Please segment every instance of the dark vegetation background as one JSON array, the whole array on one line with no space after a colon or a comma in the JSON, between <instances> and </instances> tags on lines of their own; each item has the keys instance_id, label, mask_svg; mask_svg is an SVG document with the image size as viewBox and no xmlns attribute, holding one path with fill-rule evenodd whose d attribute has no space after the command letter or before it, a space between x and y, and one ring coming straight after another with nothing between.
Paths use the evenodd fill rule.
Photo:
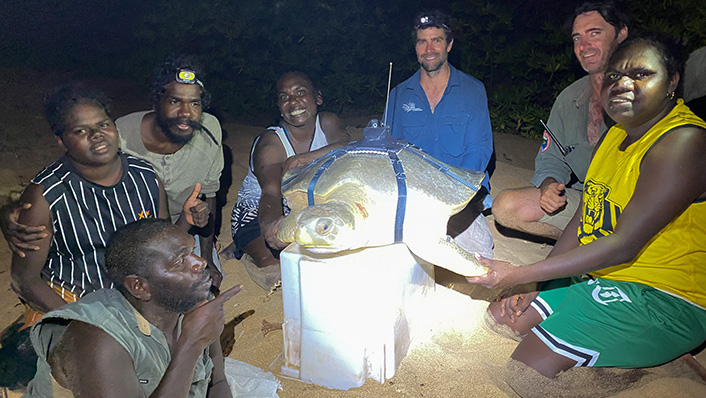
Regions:
<instances>
[{"instance_id":1,"label":"dark vegetation background","mask_svg":"<svg viewBox=\"0 0 706 398\"><path fill-rule=\"evenodd\" d=\"M389 61L394 63L392 86L408 77L418 68L411 39L411 21L421 9L440 8L454 16L458 33L450 58L451 64L483 81L488 93L492 124L495 131L537 137L541 132L538 119L547 117L554 98L563 87L584 74L573 55L568 34L563 26L580 1L502 0L435 0L339 1L291 0L219 1L197 0L3 0L0 4L0 67L24 68L42 72L70 72L74 78L107 77L134 80L146 89L153 68L172 52L186 52L196 54L207 69L206 84L214 97L214 106L243 121L266 123L277 116L273 86L280 72L291 69L301 69L312 75L323 91L326 109L348 116L381 113L384 107ZM702 0L626 0L621 2L632 18L631 35L644 31L661 31L683 39L689 51L706 44L706 2Z\"/></svg>"}]
</instances>

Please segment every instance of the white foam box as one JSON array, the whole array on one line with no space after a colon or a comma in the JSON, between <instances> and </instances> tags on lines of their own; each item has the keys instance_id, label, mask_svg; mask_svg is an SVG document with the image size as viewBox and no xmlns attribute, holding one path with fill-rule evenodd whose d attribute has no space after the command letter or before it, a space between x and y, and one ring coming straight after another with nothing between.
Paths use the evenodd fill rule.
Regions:
<instances>
[{"instance_id":1,"label":"white foam box","mask_svg":"<svg viewBox=\"0 0 706 398\"><path fill-rule=\"evenodd\" d=\"M284 313L284 363L281 369L283 375L331 388L345 390L363 385L368 378L382 383L392 377L409 348L419 316L413 310L422 306L414 305L435 289L433 266L418 264L405 245L401 243L382 247L369 248L334 256L318 256L304 251L294 243L280 254Z\"/></svg>"}]
</instances>

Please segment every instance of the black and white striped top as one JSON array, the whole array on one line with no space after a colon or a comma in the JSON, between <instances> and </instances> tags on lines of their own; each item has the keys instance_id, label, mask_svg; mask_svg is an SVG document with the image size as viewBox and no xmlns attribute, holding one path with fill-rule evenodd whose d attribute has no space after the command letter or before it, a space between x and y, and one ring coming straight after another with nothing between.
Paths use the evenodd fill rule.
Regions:
<instances>
[{"instance_id":1,"label":"black and white striped top","mask_svg":"<svg viewBox=\"0 0 706 398\"><path fill-rule=\"evenodd\" d=\"M97 289L112 287L112 283L108 278L104 264L105 249L109 238L119 227L142 218L156 218L159 207L159 189L156 175L151 165L146 161L120 152L123 168L123 174L120 181L115 185L110 187L101 186L83 179L65 157L48 166L31 181L43 187L43 195L49 205L52 217L54 235L50 247L46 263L41 276L52 285L67 289L80 297Z\"/></svg>"}]
</instances>

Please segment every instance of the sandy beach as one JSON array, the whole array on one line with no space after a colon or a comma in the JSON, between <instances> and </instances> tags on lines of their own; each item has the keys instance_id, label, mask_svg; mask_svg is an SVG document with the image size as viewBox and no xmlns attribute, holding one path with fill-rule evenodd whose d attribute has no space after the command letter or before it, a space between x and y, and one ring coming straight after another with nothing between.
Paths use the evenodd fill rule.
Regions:
<instances>
[{"instance_id":1,"label":"sandy beach","mask_svg":"<svg viewBox=\"0 0 706 398\"><path fill-rule=\"evenodd\" d=\"M280 329L263 334L263 322L280 323L283 318L283 301L281 289L269 294L253 283L239 260L221 257L225 274L222 289L241 284L245 287L226 307L226 320L251 312L240 324L224 331L232 334L235 341L230 357L272 372L283 383L279 397L355 397L366 398L389 397L510 397L518 396L505 384L506 364L517 342L496 334L482 325L487 301L469 298L469 287L460 281L448 289L449 281L441 281L429 297L428 329L414 340L406 357L401 361L394 376L382 384L370 379L361 387L345 391L335 390L285 377L280 374L283 334ZM61 154L41 111L41 101L48 88L72 76L63 74L41 75L26 71L2 70L10 94L0 97L0 205L18 195L33 176ZM549 395L538 392L537 396L648 397L706 397L706 385L681 359L659 367L635 371L604 369L583 369L571 370L562 375L566 387ZM222 123L228 168L225 172L222 217L218 246L221 251L231 243L229 219L240 183L247 172L248 156L252 140L267 126L243 125L222 112L214 112ZM499 134L494 137L497 162L491 181L491 195L504 189L526 186L533 173L534 157L540 143L520 137ZM551 245L497 228L492 215L488 217L495 242L494 257L518 264L526 264L543 258L551 251ZM114 117L151 107L146 96L133 83L114 80L94 81L111 96L114 102ZM10 287L10 252L4 241L0 246L0 329L4 329L24 311ZM359 139L369 116L344 119L352 136ZM366 322L365 311L349 315ZM695 356L700 363L706 364L706 355L702 352ZM20 396L17 392L6 391L8 397ZM445 277L437 273L437 281Z\"/></svg>"}]
</instances>

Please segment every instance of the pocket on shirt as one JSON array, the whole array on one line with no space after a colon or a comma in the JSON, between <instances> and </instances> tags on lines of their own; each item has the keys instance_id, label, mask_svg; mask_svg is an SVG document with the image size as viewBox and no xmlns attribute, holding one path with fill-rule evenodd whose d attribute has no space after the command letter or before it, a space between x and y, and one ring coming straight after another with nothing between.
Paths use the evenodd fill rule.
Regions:
<instances>
[{"instance_id":1,"label":"pocket on shirt","mask_svg":"<svg viewBox=\"0 0 706 398\"><path fill-rule=\"evenodd\" d=\"M428 129L426 125L427 121L426 117L423 117L422 112L409 112L410 114L406 115L401 121L401 123L404 139L414 144L416 144L424 138L424 132Z\"/></svg>"},{"instance_id":2,"label":"pocket on shirt","mask_svg":"<svg viewBox=\"0 0 706 398\"><path fill-rule=\"evenodd\" d=\"M442 134L439 138L443 152L453 157L458 157L464 154L465 146L465 134L470 118L470 114L459 114L461 115L445 116L441 119L441 124L443 127Z\"/></svg>"}]
</instances>

